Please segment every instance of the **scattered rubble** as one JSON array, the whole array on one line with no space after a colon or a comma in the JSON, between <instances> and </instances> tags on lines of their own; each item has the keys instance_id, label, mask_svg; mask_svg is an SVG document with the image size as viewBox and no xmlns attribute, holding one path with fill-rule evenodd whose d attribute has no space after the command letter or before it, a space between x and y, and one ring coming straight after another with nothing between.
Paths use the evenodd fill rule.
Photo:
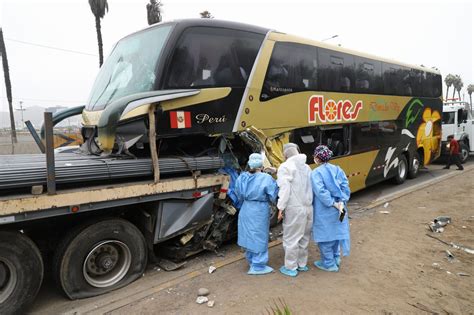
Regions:
<instances>
[{"instance_id":1,"label":"scattered rubble","mask_svg":"<svg viewBox=\"0 0 474 315\"><path fill-rule=\"evenodd\" d=\"M384 214L390 214L390 211L379 211L379 213Z\"/></svg>"},{"instance_id":2,"label":"scattered rubble","mask_svg":"<svg viewBox=\"0 0 474 315\"><path fill-rule=\"evenodd\" d=\"M207 306L211 308L214 307L215 303L215 301L214 300L210 300L209 302L208 300Z\"/></svg>"},{"instance_id":3,"label":"scattered rubble","mask_svg":"<svg viewBox=\"0 0 474 315\"><path fill-rule=\"evenodd\" d=\"M201 304L206 303L208 302L208 298L204 296L199 296L198 298L197 296L196 302L197 304Z\"/></svg>"},{"instance_id":4,"label":"scattered rubble","mask_svg":"<svg viewBox=\"0 0 474 315\"><path fill-rule=\"evenodd\" d=\"M217 268L214 266L209 266L209 271L208 269L209 274L213 273Z\"/></svg>"},{"instance_id":5,"label":"scattered rubble","mask_svg":"<svg viewBox=\"0 0 474 315\"><path fill-rule=\"evenodd\" d=\"M210 294L210 291L206 288L200 288L198 291L198 296L206 296Z\"/></svg>"}]
</instances>

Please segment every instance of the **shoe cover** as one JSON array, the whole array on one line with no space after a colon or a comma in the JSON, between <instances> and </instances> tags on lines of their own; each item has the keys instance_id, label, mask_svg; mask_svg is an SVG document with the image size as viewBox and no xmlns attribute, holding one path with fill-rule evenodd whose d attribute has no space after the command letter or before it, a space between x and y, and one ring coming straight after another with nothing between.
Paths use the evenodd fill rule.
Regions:
<instances>
[{"instance_id":1,"label":"shoe cover","mask_svg":"<svg viewBox=\"0 0 474 315\"><path fill-rule=\"evenodd\" d=\"M338 272L339 270L339 268L335 265L332 266L328 268L324 267L321 261L317 260L319 261L315 261L314 264L316 267L322 270L330 272Z\"/></svg>"},{"instance_id":2,"label":"shoe cover","mask_svg":"<svg viewBox=\"0 0 474 315\"><path fill-rule=\"evenodd\" d=\"M298 271L296 270L290 270L285 267L285 266L282 266L279 271L283 274L291 277L296 277L298 275Z\"/></svg>"},{"instance_id":3,"label":"shoe cover","mask_svg":"<svg viewBox=\"0 0 474 315\"><path fill-rule=\"evenodd\" d=\"M341 263L341 259L339 256L335 258L336 264L339 269Z\"/></svg>"},{"instance_id":4,"label":"shoe cover","mask_svg":"<svg viewBox=\"0 0 474 315\"><path fill-rule=\"evenodd\" d=\"M255 270L252 266L249 270L247 274L252 275L262 275L270 273L274 271L274 269L268 266L266 266L261 270Z\"/></svg>"},{"instance_id":5,"label":"shoe cover","mask_svg":"<svg viewBox=\"0 0 474 315\"><path fill-rule=\"evenodd\" d=\"M297 270L300 271L304 272L309 271L309 267L307 266L303 266L305 267L298 267Z\"/></svg>"}]
</instances>

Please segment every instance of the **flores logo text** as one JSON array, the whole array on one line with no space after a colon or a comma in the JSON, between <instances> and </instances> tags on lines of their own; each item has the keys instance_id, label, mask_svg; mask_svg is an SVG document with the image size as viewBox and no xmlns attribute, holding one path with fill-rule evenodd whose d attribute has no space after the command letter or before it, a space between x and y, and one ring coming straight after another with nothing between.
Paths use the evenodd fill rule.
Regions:
<instances>
[{"instance_id":1,"label":"flores logo text","mask_svg":"<svg viewBox=\"0 0 474 315\"><path fill-rule=\"evenodd\" d=\"M348 100L341 101L343 100L337 101L330 99L324 103L324 97L321 95L314 95L310 97L308 105L308 119L309 123L315 123L319 120L321 122L329 122L352 121L356 120L360 112L363 107L363 101L357 101L355 105L350 101Z\"/></svg>"}]
</instances>

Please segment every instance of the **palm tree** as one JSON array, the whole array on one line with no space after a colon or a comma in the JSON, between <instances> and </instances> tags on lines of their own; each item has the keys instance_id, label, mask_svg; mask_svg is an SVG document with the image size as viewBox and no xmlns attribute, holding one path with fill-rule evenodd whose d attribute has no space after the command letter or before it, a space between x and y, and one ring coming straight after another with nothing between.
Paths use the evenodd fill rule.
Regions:
<instances>
[{"instance_id":1,"label":"palm tree","mask_svg":"<svg viewBox=\"0 0 474 315\"><path fill-rule=\"evenodd\" d=\"M108 5L107 0L89 0L89 4L92 12L95 17L96 27L97 36L99 52L99 65L102 66L103 62L103 46L102 42L101 25L100 19L104 17L104 16L107 10L108 13Z\"/></svg>"},{"instance_id":2,"label":"palm tree","mask_svg":"<svg viewBox=\"0 0 474 315\"><path fill-rule=\"evenodd\" d=\"M472 102L472 98L471 94L473 93L474 89L474 84L470 84L467 86L467 90L470 100L471 110L472 112L473 107Z\"/></svg>"},{"instance_id":3,"label":"palm tree","mask_svg":"<svg viewBox=\"0 0 474 315\"><path fill-rule=\"evenodd\" d=\"M446 100L447 100L449 96L448 92L449 94L449 89L451 85L453 85L455 79L454 75L450 74L448 74L445 78L445 82L447 87L446 94Z\"/></svg>"},{"instance_id":4,"label":"palm tree","mask_svg":"<svg viewBox=\"0 0 474 315\"><path fill-rule=\"evenodd\" d=\"M460 76L456 76L458 77L456 89L458 92L458 96L460 101L461 101L461 97L460 92L464 85L464 84L461 77Z\"/></svg>"},{"instance_id":5,"label":"palm tree","mask_svg":"<svg viewBox=\"0 0 474 315\"><path fill-rule=\"evenodd\" d=\"M148 24L150 25L158 23L162 21L161 13L160 8L162 5L161 1L154 0L150 0L150 1L151 2L146 5L147 12L147 16Z\"/></svg>"},{"instance_id":6,"label":"palm tree","mask_svg":"<svg viewBox=\"0 0 474 315\"><path fill-rule=\"evenodd\" d=\"M0 28L0 51L2 58L5 85L9 107L10 120L11 126L11 135L12 143L17 143L17 139L15 126L13 109L12 102L12 93L10 77L9 72L9 68L6 49L3 34L2 28Z\"/></svg>"},{"instance_id":7,"label":"palm tree","mask_svg":"<svg viewBox=\"0 0 474 315\"><path fill-rule=\"evenodd\" d=\"M210 12L206 10L200 13L201 17L202 18L206 18L210 19L214 18Z\"/></svg>"}]
</instances>

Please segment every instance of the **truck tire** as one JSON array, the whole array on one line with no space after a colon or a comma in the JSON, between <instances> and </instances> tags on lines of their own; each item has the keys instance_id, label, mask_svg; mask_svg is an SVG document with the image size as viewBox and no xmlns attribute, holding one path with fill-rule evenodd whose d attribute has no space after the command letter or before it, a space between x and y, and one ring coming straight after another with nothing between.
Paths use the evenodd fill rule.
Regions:
<instances>
[{"instance_id":1,"label":"truck tire","mask_svg":"<svg viewBox=\"0 0 474 315\"><path fill-rule=\"evenodd\" d=\"M399 162L397 168L397 172L393 180L398 185L403 184L406 178L407 178L408 170L408 165L406 157L403 154L399 156Z\"/></svg>"},{"instance_id":2,"label":"truck tire","mask_svg":"<svg viewBox=\"0 0 474 315\"><path fill-rule=\"evenodd\" d=\"M39 290L43 279L44 270L42 257L37 247L28 237L20 232L0 232L0 314L19 314L23 313L24 308L31 305Z\"/></svg>"},{"instance_id":3,"label":"truck tire","mask_svg":"<svg viewBox=\"0 0 474 315\"><path fill-rule=\"evenodd\" d=\"M81 226L69 233L58 246L53 259L53 272L56 282L69 299L80 299L100 295L122 287L142 276L147 265L147 249L146 242L141 232L131 223L122 219L106 219L98 222Z\"/></svg>"},{"instance_id":4,"label":"truck tire","mask_svg":"<svg viewBox=\"0 0 474 315\"><path fill-rule=\"evenodd\" d=\"M420 169L421 165L420 157L418 152L415 152L413 158L412 157L412 162L409 168L409 170L407 176L409 179L413 179L417 177Z\"/></svg>"},{"instance_id":5,"label":"truck tire","mask_svg":"<svg viewBox=\"0 0 474 315\"><path fill-rule=\"evenodd\" d=\"M466 144L461 142L460 145L460 155L461 163L463 163L463 164L468 160L469 156L469 148Z\"/></svg>"}]
</instances>

